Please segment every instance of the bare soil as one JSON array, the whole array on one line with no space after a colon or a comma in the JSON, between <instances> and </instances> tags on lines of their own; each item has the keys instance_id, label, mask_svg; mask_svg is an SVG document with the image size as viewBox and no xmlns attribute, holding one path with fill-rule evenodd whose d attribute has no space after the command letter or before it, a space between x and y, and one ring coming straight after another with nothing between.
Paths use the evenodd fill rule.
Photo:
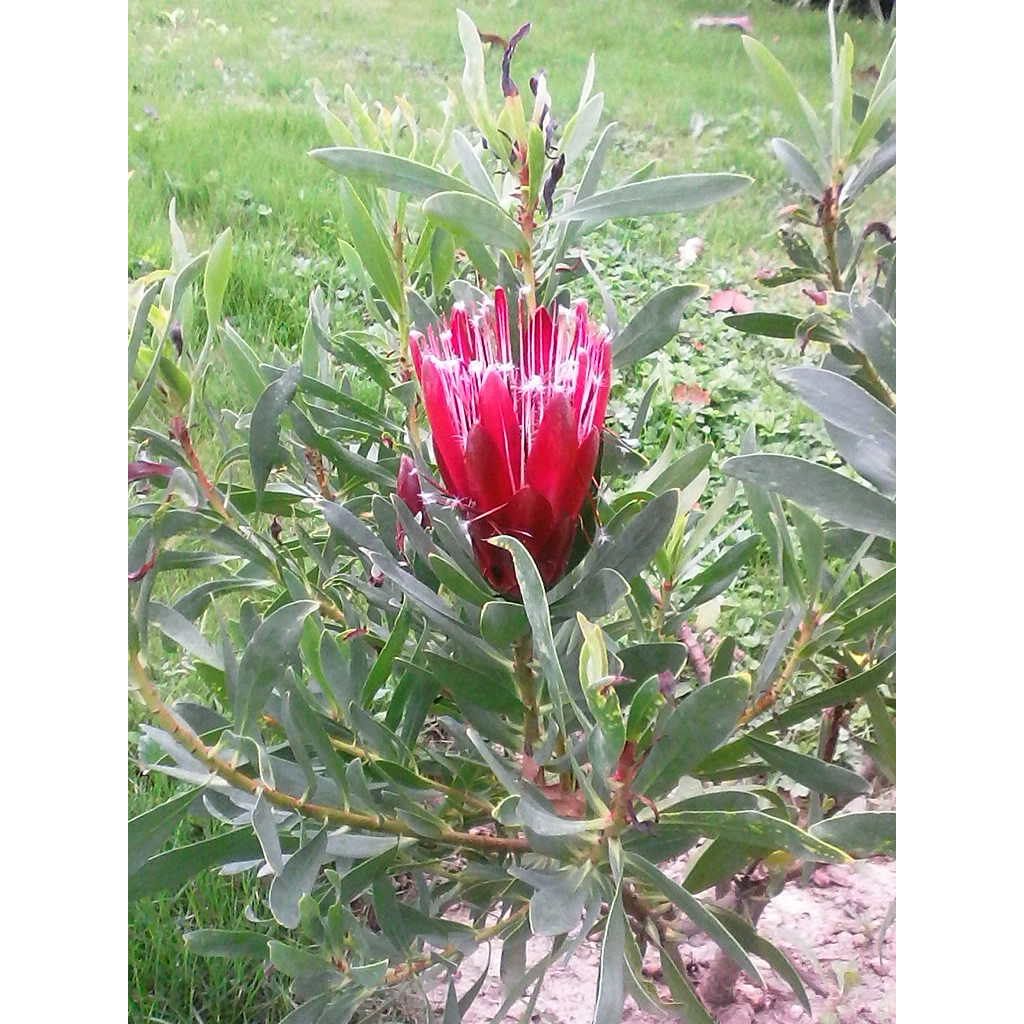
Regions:
<instances>
[{"instance_id":1,"label":"bare soil","mask_svg":"<svg viewBox=\"0 0 1024 1024\"><path fill-rule=\"evenodd\" d=\"M896 921L889 926L879 952L877 937L895 894L896 865L893 859L875 858L846 865L819 867L806 887L793 882L769 903L760 920L759 931L782 949L802 973L814 1014L809 1018L782 979L760 962L767 989L754 986L741 974L735 988L735 1003L716 1012L720 1024L894 1024ZM591 1024L598 974L599 944L586 941L567 964L557 963L548 972L532 1020L541 1024ZM466 1024L483 1024L491 1019L503 1000L498 970L501 942L495 942L487 982L465 1017ZM718 948L703 935L696 935L680 948L695 983L708 970ZM476 980L488 960L485 946L465 960L455 984L460 994ZM622 1020L634 1024L650 1024L666 1019L639 1009L627 998ZM528 945L528 963L533 963L550 949L549 939L534 939ZM518 1002L502 1021L518 1021L525 1005ZM669 875L681 875L683 860L664 866ZM657 982L660 991L667 997L667 989Z\"/></svg>"}]
</instances>

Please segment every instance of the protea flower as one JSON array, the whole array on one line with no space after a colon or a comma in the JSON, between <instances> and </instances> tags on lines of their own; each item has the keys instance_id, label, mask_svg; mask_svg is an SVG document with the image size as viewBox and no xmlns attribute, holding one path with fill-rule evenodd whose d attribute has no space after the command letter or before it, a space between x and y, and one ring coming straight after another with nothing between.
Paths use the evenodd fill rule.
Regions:
<instances>
[{"instance_id":1,"label":"protea flower","mask_svg":"<svg viewBox=\"0 0 1024 1024\"><path fill-rule=\"evenodd\" d=\"M572 310L560 308L555 316L541 306L530 319L520 308L519 352L513 351L506 295L499 287L493 299L472 310L457 303L442 330L411 334L413 358L432 432L436 460L446 486L467 519L476 558L486 579L499 593L518 594L518 586L509 553L486 542L500 533L518 538L530 552L547 587L563 576L596 465L610 382L611 348L608 331L589 319L586 302L579 301Z\"/></svg>"}]
</instances>

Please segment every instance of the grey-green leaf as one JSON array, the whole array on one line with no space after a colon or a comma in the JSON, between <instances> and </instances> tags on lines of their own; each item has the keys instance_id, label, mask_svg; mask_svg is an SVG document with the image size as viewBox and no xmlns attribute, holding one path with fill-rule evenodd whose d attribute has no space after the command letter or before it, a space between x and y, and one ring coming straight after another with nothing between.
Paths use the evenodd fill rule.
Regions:
<instances>
[{"instance_id":1,"label":"grey-green leaf","mask_svg":"<svg viewBox=\"0 0 1024 1024\"><path fill-rule=\"evenodd\" d=\"M613 362L616 369L621 369L634 363L661 348L677 335L683 309L703 291L700 287L692 285L673 285L657 293L638 311L613 342Z\"/></svg>"},{"instance_id":2,"label":"grey-green leaf","mask_svg":"<svg viewBox=\"0 0 1024 1024\"><path fill-rule=\"evenodd\" d=\"M266 959L268 955L268 940L266 936L256 932L237 930L215 929L200 929L184 933L184 943L193 954L205 956Z\"/></svg>"},{"instance_id":3,"label":"grey-green leaf","mask_svg":"<svg viewBox=\"0 0 1024 1024\"><path fill-rule=\"evenodd\" d=\"M148 611L149 622L198 660L219 670L223 670L224 664L222 656L191 621L177 610L157 602L150 602Z\"/></svg>"},{"instance_id":4,"label":"grey-green leaf","mask_svg":"<svg viewBox=\"0 0 1024 1024\"><path fill-rule=\"evenodd\" d=\"M128 825L128 872L129 876L138 871L164 844L174 832L196 796L197 790L191 789L129 820Z\"/></svg>"},{"instance_id":5,"label":"grey-green leaf","mask_svg":"<svg viewBox=\"0 0 1024 1024\"><path fill-rule=\"evenodd\" d=\"M638 875L668 898L696 925L700 928L744 971L759 985L765 986L760 974L742 946L723 924L692 894L662 873L656 866L635 853L627 853L626 859Z\"/></svg>"},{"instance_id":6,"label":"grey-green leaf","mask_svg":"<svg viewBox=\"0 0 1024 1024\"><path fill-rule=\"evenodd\" d=\"M810 833L844 850L853 856L860 857L879 855L896 856L896 814L891 812L863 812L843 814L818 822L808 828Z\"/></svg>"},{"instance_id":7,"label":"grey-green leaf","mask_svg":"<svg viewBox=\"0 0 1024 1024\"><path fill-rule=\"evenodd\" d=\"M635 182L597 193L553 217L552 221L585 221L591 226L610 219L642 216L699 209L738 194L750 184L752 179L743 175L724 173L708 174L682 174Z\"/></svg>"},{"instance_id":8,"label":"grey-green leaf","mask_svg":"<svg viewBox=\"0 0 1024 1024\"><path fill-rule=\"evenodd\" d=\"M293 854L271 884L268 902L275 919L285 928L296 928L300 922L299 905L301 898L312 890L321 866L326 858L328 832L326 823L318 834Z\"/></svg>"},{"instance_id":9,"label":"grey-green leaf","mask_svg":"<svg viewBox=\"0 0 1024 1024\"><path fill-rule=\"evenodd\" d=\"M527 240L515 222L495 204L477 195L463 192L447 191L432 196L423 203L423 210L429 220L449 230L455 235L475 239L483 244L517 252L525 251L528 246Z\"/></svg>"},{"instance_id":10,"label":"grey-green leaf","mask_svg":"<svg viewBox=\"0 0 1024 1024\"><path fill-rule=\"evenodd\" d=\"M497 197L490 177L480 160L472 145L462 132L453 130L451 143L452 149L460 164L468 182L473 189L486 199L496 201ZM448 190L459 191L453 186L449 186Z\"/></svg>"},{"instance_id":11,"label":"grey-green leaf","mask_svg":"<svg viewBox=\"0 0 1024 1024\"><path fill-rule=\"evenodd\" d=\"M425 198L439 192L467 191L467 184L434 168L403 157L380 151L347 147L330 147L312 150L309 155L323 163L347 179L366 183L419 198Z\"/></svg>"},{"instance_id":12,"label":"grey-green leaf","mask_svg":"<svg viewBox=\"0 0 1024 1024\"><path fill-rule=\"evenodd\" d=\"M851 433L867 438L880 445L895 447L896 427L896 414L846 376L813 366L799 366L782 369L775 374L778 380L794 390L804 401L827 421Z\"/></svg>"},{"instance_id":13,"label":"grey-green leaf","mask_svg":"<svg viewBox=\"0 0 1024 1024\"><path fill-rule=\"evenodd\" d=\"M793 144L782 138L772 138L771 145L773 152L791 180L814 198L820 200L825 190L825 186L819 174L807 157Z\"/></svg>"},{"instance_id":14,"label":"grey-green leaf","mask_svg":"<svg viewBox=\"0 0 1024 1024\"><path fill-rule=\"evenodd\" d=\"M817 792L835 795L859 795L869 791L870 787L865 778L850 770L748 735L747 741L765 762L795 781Z\"/></svg>"},{"instance_id":15,"label":"grey-green leaf","mask_svg":"<svg viewBox=\"0 0 1024 1024\"><path fill-rule=\"evenodd\" d=\"M662 815L661 824L692 828L706 835L720 837L738 844L765 850L786 850L796 856L809 857L819 861L834 863L846 863L850 858L841 849L820 837L803 830L787 821L757 810L712 811L684 811Z\"/></svg>"},{"instance_id":16,"label":"grey-green leaf","mask_svg":"<svg viewBox=\"0 0 1024 1024\"><path fill-rule=\"evenodd\" d=\"M592 568L594 572L605 567L613 569L629 581L649 565L664 542L675 520L679 503L678 491L670 490L648 502L643 509L630 519L621 532L597 551Z\"/></svg>"},{"instance_id":17,"label":"grey-green leaf","mask_svg":"<svg viewBox=\"0 0 1024 1024\"><path fill-rule=\"evenodd\" d=\"M893 501L835 471L797 457L765 453L731 457L724 463L723 470L726 474L778 493L822 514L840 524L865 533L874 534L893 541L896 536L896 505Z\"/></svg>"},{"instance_id":18,"label":"grey-green leaf","mask_svg":"<svg viewBox=\"0 0 1024 1024\"><path fill-rule=\"evenodd\" d=\"M745 681L734 677L726 677L704 685L682 700L671 713L635 779L635 789L644 794L666 792L695 767L730 735L744 707L749 691Z\"/></svg>"},{"instance_id":19,"label":"grey-green leaf","mask_svg":"<svg viewBox=\"0 0 1024 1024\"><path fill-rule=\"evenodd\" d=\"M301 375L301 365L294 364L264 390L252 412L250 424L250 462L258 504L262 502L262 498L270 471L280 458L280 417L295 395Z\"/></svg>"},{"instance_id":20,"label":"grey-green leaf","mask_svg":"<svg viewBox=\"0 0 1024 1024\"><path fill-rule=\"evenodd\" d=\"M248 733L260 714L275 684L282 681L301 637L302 625L307 616L318 608L317 602L297 601L277 609L260 624L246 648L239 665L236 717L240 733Z\"/></svg>"},{"instance_id":21,"label":"grey-green leaf","mask_svg":"<svg viewBox=\"0 0 1024 1024\"><path fill-rule=\"evenodd\" d=\"M622 906L622 884L620 880L609 908L601 948L599 982L593 1024L621 1024L625 997L625 918Z\"/></svg>"}]
</instances>

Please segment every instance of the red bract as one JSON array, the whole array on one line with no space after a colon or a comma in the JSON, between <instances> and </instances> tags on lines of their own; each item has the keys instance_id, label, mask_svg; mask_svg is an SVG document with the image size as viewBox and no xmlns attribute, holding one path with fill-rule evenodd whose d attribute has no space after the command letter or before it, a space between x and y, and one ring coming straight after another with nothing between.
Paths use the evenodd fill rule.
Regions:
<instances>
[{"instance_id":1,"label":"red bract","mask_svg":"<svg viewBox=\"0 0 1024 1024\"><path fill-rule=\"evenodd\" d=\"M412 459L407 455L403 454L400 461L400 465L397 477L397 493L399 497L422 525L428 526L430 521L426 511L421 489L417 467ZM406 534L400 519L396 526L396 541L400 548Z\"/></svg>"},{"instance_id":2,"label":"red bract","mask_svg":"<svg viewBox=\"0 0 1024 1024\"><path fill-rule=\"evenodd\" d=\"M476 557L486 579L499 592L516 595L518 587L510 554L486 542L501 533L519 539L530 552L547 587L564 574L582 508L595 472L610 382L611 346L608 331L589 319L585 301L570 309L560 308L555 316L541 306L531 318L519 312L519 354L513 352L506 295L499 287L494 298L473 311L458 303L440 331L411 335L413 358L431 428L436 460L447 488L466 515Z\"/></svg>"},{"instance_id":3,"label":"red bract","mask_svg":"<svg viewBox=\"0 0 1024 1024\"><path fill-rule=\"evenodd\" d=\"M174 467L168 464L141 460L128 462L128 483L151 477L170 477Z\"/></svg>"}]
</instances>

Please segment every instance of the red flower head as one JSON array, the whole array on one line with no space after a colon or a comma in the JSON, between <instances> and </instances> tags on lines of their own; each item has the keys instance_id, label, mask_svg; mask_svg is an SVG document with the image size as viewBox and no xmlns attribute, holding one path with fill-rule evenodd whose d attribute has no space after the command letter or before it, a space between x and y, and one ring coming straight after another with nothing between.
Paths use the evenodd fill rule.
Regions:
<instances>
[{"instance_id":1,"label":"red flower head","mask_svg":"<svg viewBox=\"0 0 1024 1024\"><path fill-rule=\"evenodd\" d=\"M484 576L497 591L515 596L518 587L510 554L486 542L500 533L518 538L532 554L546 586L550 586L564 574L584 501L594 475L610 382L611 346L607 330L589 320L586 302L578 302L572 310L560 308L554 318L546 308L538 308L531 321L520 309L519 353L513 353L506 296L498 287L493 301L471 311L457 303L442 330L411 335L413 358L431 428L436 459L445 484L467 516L475 554Z\"/></svg>"}]
</instances>

